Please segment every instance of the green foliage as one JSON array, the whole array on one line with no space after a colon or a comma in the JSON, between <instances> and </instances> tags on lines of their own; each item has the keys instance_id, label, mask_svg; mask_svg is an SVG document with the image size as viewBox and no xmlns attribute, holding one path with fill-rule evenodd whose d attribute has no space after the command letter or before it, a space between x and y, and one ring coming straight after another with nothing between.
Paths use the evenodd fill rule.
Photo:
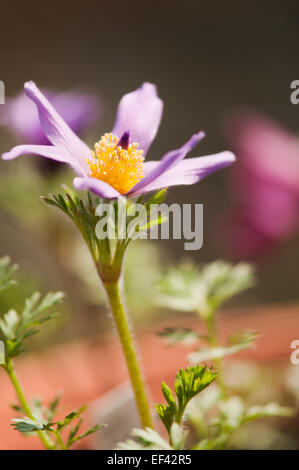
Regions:
<instances>
[{"instance_id":1,"label":"green foliage","mask_svg":"<svg viewBox=\"0 0 299 470\"><path fill-rule=\"evenodd\" d=\"M0 258L0 292L1 292L9 287L14 284L15 284L15 282L12 278L13 275L17 269L17 265L10 265L10 259L7 255L6 257Z\"/></svg>"},{"instance_id":2,"label":"green foliage","mask_svg":"<svg viewBox=\"0 0 299 470\"><path fill-rule=\"evenodd\" d=\"M174 385L174 388L177 399L176 401L170 388L163 382L161 386L163 394L167 402L167 405L161 404L156 404L156 411L169 433L173 423L181 424L182 418L187 405L191 399L197 395L209 385L213 382L216 377L216 373L212 369L208 369L204 366L192 366L185 369L186 370L181 369L177 375Z\"/></svg>"},{"instance_id":3,"label":"green foliage","mask_svg":"<svg viewBox=\"0 0 299 470\"><path fill-rule=\"evenodd\" d=\"M187 430L183 430L181 426L177 423L173 423L170 429L169 437L172 445L175 450L179 450L183 449L186 439L188 435L188 431Z\"/></svg>"},{"instance_id":4,"label":"green foliage","mask_svg":"<svg viewBox=\"0 0 299 470\"><path fill-rule=\"evenodd\" d=\"M258 336L258 331L242 330L234 332L228 339L224 347L219 343L216 311L226 300L253 285L254 279L252 267L244 263L240 263L234 266L224 261L217 261L198 269L192 264L184 264L177 268L170 269L160 280L158 285L159 289L158 305L180 311L193 312L199 314L205 326L206 336L186 328L167 328L158 334L166 339L169 345L180 343L188 346L200 343L197 351L190 353L187 359L196 364L208 361L215 361L219 371L219 388L214 386L210 388L203 394L196 393L196 387L192 387L192 376L179 373L174 387L177 399L166 384L162 383L162 390L168 405L160 404L156 406L157 412L168 431L171 445L176 448L183 448L186 437L184 430L180 425L184 413L184 427L190 429L187 445L195 450L206 450L227 448L231 442L231 437L244 426L248 423L264 417L275 416L292 416L293 410L286 407L281 407L275 403L270 403L264 406L247 406L240 396L231 396L226 384L222 366L222 359L253 346ZM195 399L190 401L193 395Z\"/></svg>"},{"instance_id":5,"label":"green foliage","mask_svg":"<svg viewBox=\"0 0 299 470\"><path fill-rule=\"evenodd\" d=\"M221 305L230 298L246 289L253 286L254 282L253 268L249 265L245 263L241 263L233 265L225 261L219 260L203 266L201 269L197 269L192 263L185 263L178 267L170 269L160 280L158 284L159 295L157 297L157 304L160 306L180 311L193 312L197 312L204 318L209 316Z\"/></svg>"},{"instance_id":6,"label":"green foliage","mask_svg":"<svg viewBox=\"0 0 299 470\"><path fill-rule=\"evenodd\" d=\"M173 450L173 447L169 445L169 443L160 436L157 432L150 428L143 429L133 429L132 436L137 440L129 439L123 443L119 443L116 450Z\"/></svg>"},{"instance_id":7,"label":"green foliage","mask_svg":"<svg viewBox=\"0 0 299 470\"><path fill-rule=\"evenodd\" d=\"M210 346L210 337L206 335L202 335L188 328L172 328L168 327L157 334L165 339L170 346L180 343L186 346L191 346L197 343L202 342L207 343L207 346L202 346L195 351L189 354L188 358L191 363L196 364L209 361L213 361L224 358L224 357L233 355L241 351L252 347L259 336L259 332L248 330L239 330L233 333L229 338L225 346Z\"/></svg>"},{"instance_id":8,"label":"green foliage","mask_svg":"<svg viewBox=\"0 0 299 470\"><path fill-rule=\"evenodd\" d=\"M166 220L162 215L158 214L154 220L149 219L150 210L152 204L160 204L164 199L166 194L166 190L162 190L156 193L145 203L142 202L142 198L138 198L136 202L132 199L120 198L116 201L110 201L95 197L89 193L86 201L79 198L71 189L67 188L66 194L48 195L41 199L49 205L56 207L63 211L75 224L79 228L95 259L98 259L99 251L105 247L96 236L96 225L102 218L106 220L109 226L107 228L115 239L123 239L125 245L132 239L137 238L144 232L153 227L159 225ZM142 226L138 225L134 226L130 223L136 218L136 204L142 204L147 218L145 222ZM107 217L106 210L103 215L99 209L98 209L101 203L109 204L113 210L112 214ZM118 226L118 214L123 209L126 216L125 227L119 227ZM126 237L120 236L124 228L126 229Z\"/></svg>"},{"instance_id":9,"label":"green foliage","mask_svg":"<svg viewBox=\"0 0 299 470\"><path fill-rule=\"evenodd\" d=\"M72 430L71 428L66 446L67 449L78 441L100 430L104 427L105 427L105 424L99 424L94 426L90 428L86 431L81 434L77 435L78 431L82 422L82 418Z\"/></svg>"},{"instance_id":10,"label":"green foliage","mask_svg":"<svg viewBox=\"0 0 299 470\"><path fill-rule=\"evenodd\" d=\"M160 279L157 285L158 291L156 302L158 306L169 308L175 310L189 312L193 312L197 311L198 305L197 289L198 287L198 271L195 266L190 263L185 263L180 266L169 269Z\"/></svg>"},{"instance_id":11,"label":"green foliage","mask_svg":"<svg viewBox=\"0 0 299 470\"><path fill-rule=\"evenodd\" d=\"M1 364L8 374L17 390L22 394L21 388L17 381L14 371L12 358L23 352L23 344L25 340L39 331L36 327L57 316L57 313L51 312L51 309L61 302L64 296L62 292L53 293L49 293L43 297L37 292L36 292L26 299L23 310L18 313L15 309L10 309L0 320L0 329L5 338L5 363ZM34 432L52 434L56 442L56 448L67 449L79 440L99 430L103 425L93 426L79 435L79 431L83 420L82 413L87 407L83 407L66 415L63 420L55 420L61 395L57 395L48 406L44 406L40 399L35 398L31 407L26 402L23 396L24 407L28 416L23 416L12 420L12 426L17 430L25 434ZM0 259L0 291L14 283L11 278L16 268L15 266L10 266L8 257ZM64 444L60 432L66 428L69 429L67 440ZM25 411L22 406L16 405L12 405L13 409L23 415ZM71 428L71 424L76 421L75 425Z\"/></svg>"},{"instance_id":12,"label":"green foliage","mask_svg":"<svg viewBox=\"0 0 299 470\"><path fill-rule=\"evenodd\" d=\"M244 330L240 330L232 334L226 346L203 347L196 351L189 354L188 356L189 360L193 363L198 363L208 361L221 359L227 356L233 355L245 349L252 347L259 335L257 331Z\"/></svg>"},{"instance_id":13,"label":"green foliage","mask_svg":"<svg viewBox=\"0 0 299 470\"><path fill-rule=\"evenodd\" d=\"M196 351L190 354L188 358L193 363L199 363L222 358L236 353L253 345L258 335L256 331L245 330L234 333L229 339L225 347L218 344L215 310L224 302L234 295L250 287L254 284L253 268L249 264L241 263L234 265L221 260L205 265L199 270L193 264L187 263L183 264L177 268L170 269L160 280L158 285L159 291L157 303L162 306L178 310L198 313L205 323L206 335L200 334L188 329L174 329L168 328L159 334L166 338L171 345L179 342L188 346L200 342L206 342L207 346L202 346Z\"/></svg>"},{"instance_id":14,"label":"green foliage","mask_svg":"<svg viewBox=\"0 0 299 470\"><path fill-rule=\"evenodd\" d=\"M227 300L237 294L253 286L255 282L254 277L253 269L251 265L244 263L239 263L235 265L219 260L221 261L216 261L207 265L202 269L201 278L205 286L204 290L205 292L205 299L203 304L208 304L209 308L216 309ZM203 313L205 313L205 309L203 309Z\"/></svg>"},{"instance_id":15,"label":"green foliage","mask_svg":"<svg viewBox=\"0 0 299 470\"><path fill-rule=\"evenodd\" d=\"M266 417L291 417L295 415L295 410L290 407L283 407L278 404L274 402L271 402L264 406L255 405L248 408L243 419L244 423L261 418Z\"/></svg>"},{"instance_id":16,"label":"green foliage","mask_svg":"<svg viewBox=\"0 0 299 470\"><path fill-rule=\"evenodd\" d=\"M155 193L152 194L150 198L146 203L145 205L148 209L153 204L159 205L159 204L163 203L167 195L167 188L164 188Z\"/></svg>"},{"instance_id":17,"label":"green foliage","mask_svg":"<svg viewBox=\"0 0 299 470\"><path fill-rule=\"evenodd\" d=\"M53 293L49 293L42 299L40 293L36 292L25 301L24 309L19 314L15 309L11 309L0 318L0 330L5 338L5 360L11 359L23 351L23 342L29 337L35 334L39 331L36 327L57 316L57 313L47 312L59 303L65 295L61 292ZM8 257L0 258L0 292L16 283L12 278L12 276L18 267L15 265L10 265L10 261Z\"/></svg>"},{"instance_id":18,"label":"green foliage","mask_svg":"<svg viewBox=\"0 0 299 470\"><path fill-rule=\"evenodd\" d=\"M42 198L44 202L59 209L68 216L80 231L89 249L101 279L105 282L117 281L120 275L124 254L127 247L132 240L138 238L142 238L147 230L164 222L164 218L159 214L154 220L149 220L150 208L150 203L143 204L141 197L136 201L123 197L110 201L102 199L88 193L86 200L81 199L72 191L66 188L67 191L65 195L49 195ZM145 217L141 217L143 220L138 219L139 209L136 204L141 204L145 211ZM158 199L163 196L157 196Z\"/></svg>"},{"instance_id":19,"label":"green foliage","mask_svg":"<svg viewBox=\"0 0 299 470\"><path fill-rule=\"evenodd\" d=\"M82 412L85 411L86 407L87 406L84 406L79 409L79 410L68 413L64 418L64 419L57 422L57 429L60 431L66 427L74 420L80 417Z\"/></svg>"},{"instance_id":20,"label":"green foliage","mask_svg":"<svg viewBox=\"0 0 299 470\"><path fill-rule=\"evenodd\" d=\"M217 374L212 369L208 369L204 366L191 366L183 370L182 368L177 376L174 386L175 390L178 400L178 405L179 415L182 415L182 413L185 409L189 401L213 382Z\"/></svg>"},{"instance_id":21,"label":"green foliage","mask_svg":"<svg viewBox=\"0 0 299 470\"><path fill-rule=\"evenodd\" d=\"M264 406L251 406L247 407L242 399L238 396L234 396L219 404L219 416L212 421L212 425L215 427L218 441L221 437L224 445L226 444L231 436L244 425L249 422L265 417L282 417L280 416L289 417L295 413L291 408L286 407L282 407L275 403L270 403Z\"/></svg>"},{"instance_id":22,"label":"green foliage","mask_svg":"<svg viewBox=\"0 0 299 470\"><path fill-rule=\"evenodd\" d=\"M167 327L157 334L166 340L169 345L173 345L179 343L181 343L187 346L188 346L192 345L198 341L198 340L203 337L194 331L188 328L173 328Z\"/></svg>"},{"instance_id":23,"label":"green foliage","mask_svg":"<svg viewBox=\"0 0 299 470\"><path fill-rule=\"evenodd\" d=\"M64 294L60 292L54 293L49 293L44 297L42 299L40 293L36 292L26 299L24 309L19 314L15 309L10 309L0 320L0 329L5 337L6 339L6 359L15 357L23 351L23 342L29 337L35 334L39 331L36 327L56 317L58 313L48 312L48 311L58 304L63 298Z\"/></svg>"},{"instance_id":24,"label":"green foliage","mask_svg":"<svg viewBox=\"0 0 299 470\"><path fill-rule=\"evenodd\" d=\"M37 420L33 420L29 418L25 417L21 418L15 418L12 420L14 429L19 431L23 433L29 433L37 431L47 431L51 430L51 427L53 423L42 422Z\"/></svg>"},{"instance_id":25,"label":"green foliage","mask_svg":"<svg viewBox=\"0 0 299 470\"><path fill-rule=\"evenodd\" d=\"M192 406L187 409L187 422L190 422L194 428L198 430L198 435L201 439L193 448L197 450L203 450L222 449L227 447L232 436L248 423L266 417L291 417L295 411L288 407L282 407L275 403L270 403L264 406L247 406L241 397L237 396L233 396L225 400L221 400L220 395L216 393L218 389L214 389L212 395L211 400L206 400L206 403L201 403L201 398L197 401L192 402ZM216 416L208 417L209 410L216 408L217 412ZM208 398L212 390L209 389L206 393ZM202 427L202 419L204 419L205 425ZM197 427L198 421L200 425Z\"/></svg>"},{"instance_id":26,"label":"green foliage","mask_svg":"<svg viewBox=\"0 0 299 470\"><path fill-rule=\"evenodd\" d=\"M49 205L58 208L70 218L81 232L92 254L96 257L98 254L98 241L95 235L95 228L99 219L96 215L96 208L100 202L100 198L92 197L89 192L87 202L85 202L76 195L73 190L67 189L67 193L64 195L59 194L55 195L55 194L42 197L42 200Z\"/></svg>"},{"instance_id":27,"label":"green foliage","mask_svg":"<svg viewBox=\"0 0 299 470\"><path fill-rule=\"evenodd\" d=\"M63 449L67 449L69 448L78 441L88 436L101 429L105 425L101 424L92 427L80 434L79 433L83 420L82 414L86 409L86 405L77 410L70 412L61 420L54 419L58 412L58 406L60 399L60 395L57 395L51 403L46 407L39 398L35 398L31 407L32 413L35 419L31 419L25 416L20 418L14 418L12 421L12 426L20 432L25 434L38 431L46 431L52 435L56 441L56 447ZM67 431L65 436L65 442L62 441L61 432L66 429ZM13 405L13 408L23 414L23 411L21 407Z\"/></svg>"},{"instance_id":28,"label":"green foliage","mask_svg":"<svg viewBox=\"0 0 299 470\"><path fill-rule=\"evenodd\" d=\"M170 444L157 432L150 428L140 429L133 429L132 435L136 440L129 439L122 443L118 443L117 450L179 450L183 449L188 432L182 429L177 423L173 423L170 429Z\"/></svg>"}]
</instances>

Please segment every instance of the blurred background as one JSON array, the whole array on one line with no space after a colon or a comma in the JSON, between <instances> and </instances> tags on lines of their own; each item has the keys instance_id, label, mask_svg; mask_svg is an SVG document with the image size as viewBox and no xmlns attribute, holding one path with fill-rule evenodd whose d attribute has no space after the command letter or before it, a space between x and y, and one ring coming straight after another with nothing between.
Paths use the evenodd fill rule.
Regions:
<instances>
[{"instance_id":1,"label":"blurred background","mask_svg":"<svg viewBox=\"0 0 299 470\"><path fill-rule=\"evenodd\" d=\"M83 2L33 1L5 3L0 31L1 79L5 83L7 105L1 105L0 153L25 140L12 121L4 118L8 113L11 99L21 92L25 81L34 80L40 87L57 92L74 91L96 97L97 114L90 108L90 122L77 130L90 146L113 127L117 104L123 94L135 89L144 81L154 82L164 103L164 114L160 129L148 155L151 160L159 159L167 151L178 147L193 133L202 129L207 135L191 156L205 155L228 149L236 152L238 160L234 167L222 170L196 185L170 189L167 202L204 203L204 246L200 251L186 253L180 240L141 242L132 245L128 254L124 284L134 324L143 331L149 325L159 325L161 314L151 302L152 289L164 266L191 257L195 263L211 261L220 257L230 260L250 260L256 263L258 282L256 287L236 298L232 304L235 314L242 314L244 306L251 305L254 313L256 306L266 305L269 328L271 308L292 308L299 300L298 190L293 181L279 180L280 167L297 177L299 165L294 157L298 129L299 107L290 103L290 83L299 77L298 53L299 27L299 3L294 0L241 3L237 2L168 1L144 3L136 0L107 2L87 0ZM61 318L32 340L31 349L38 351L54 345L78 340L102 346L111 333L111 322L87 250L70 223L54 210L41 203L40 195L60 190L62 182L71 184L72 174L65 168L41 163L37 157L27 156L12 162L0 162L0 256L7 254L20 265L18 285L0 298L1 312L7 311L12 301L20 307L25 296L33 290L63 290L66 297ZM270 155L274 151L277 174L255 165L255 156ZM243 118L253 123L250 142L260 142L258 147L247 147L246 129L237 125ZM255 194L260 194L261 212L259 221L252 215L251 207ZM284 232L272 228L272 222L289 213ZM279 356L288 355L290 338L284 336ZM289 317L294 334L299 331L296 314ZM163 322L172 322L175 313L163 311ZM277 193L282 194L277 203L261 205ZM279 147L275 144L280 132L285 146ZM265 213L269 216L269 223L262 223ZM242 114L234 127L236 113ZM257 119L251 112L259 113Z\"/></svg>"}]
</instances>

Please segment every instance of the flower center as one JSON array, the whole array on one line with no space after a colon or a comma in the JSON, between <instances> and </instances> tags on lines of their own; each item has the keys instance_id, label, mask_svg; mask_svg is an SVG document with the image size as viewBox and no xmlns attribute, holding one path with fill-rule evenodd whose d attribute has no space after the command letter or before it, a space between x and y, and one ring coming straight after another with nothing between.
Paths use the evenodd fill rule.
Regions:
<instances>
[{"instance_id":1,"label":"flower center","mask_svg":"<svg viewBox=\"0 0 299 470\"><path fill-rule=\"evenodd\" d=\"M101 137L100 141L94 145L94 149L91 153L91 158L86 160L90 168L91 176L107 183L123 194L127 192L144 177L143 160L144 162L143 150L138 149L139 143L133 143L129 144L129 133L126 132L121 138L111 133L107 133Z\"/></svg>"}]
</instances>

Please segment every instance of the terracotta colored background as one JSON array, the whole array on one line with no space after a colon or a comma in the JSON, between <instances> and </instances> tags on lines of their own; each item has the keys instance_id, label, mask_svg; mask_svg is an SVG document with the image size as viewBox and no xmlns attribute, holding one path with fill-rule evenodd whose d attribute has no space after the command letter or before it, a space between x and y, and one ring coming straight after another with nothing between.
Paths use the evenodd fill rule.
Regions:
<instances>
[{"instance_id":1,"label":"terracotta colored background","mask_svg":"<svg viewBox=\"0 0 299 470\"><path fill-rule=\"evenodd\" d=\"M107 336L100 346L93 346L87 342L75 342L56 347L38 355L27 354L16 360L18 374L28 396L37 395L43 398L45 402L50 401L58 390L64 391L62 403L65 413L85 403L89 404L99 397L127 379L126 369L121 356L119 347L114 337ZM266 308L244 309L237 312L223 312L220 332L223 340L234 330L240 328L259 330L261 334L254 349L242 352L237 356L257 361L273 363L282 360L289 365L290 345L294 339L299 339L298 305L289 306L270 306ZM179 368L187 365L185 357L189 349L183 346L167 347L155 333L168 324L157 326L146 332L140 332L136 337L144 369L153 399L161 400L160 384L162 380L172 383ZM16 415L6 404L15 402L14 393L4 371L0 371L1 402L0 407L0 449L41 449L38 438L25 438L9 426L10 419ZM200 329L200 323L190 318L176 324ZM85 447L89 444L84 442Z\"/></svg>"}]
</instances>

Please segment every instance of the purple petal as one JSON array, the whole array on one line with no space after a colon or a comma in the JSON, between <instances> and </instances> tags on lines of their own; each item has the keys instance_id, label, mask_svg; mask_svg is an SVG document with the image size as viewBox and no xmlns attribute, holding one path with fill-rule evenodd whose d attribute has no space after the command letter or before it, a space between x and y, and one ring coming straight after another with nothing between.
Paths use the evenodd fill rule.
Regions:
<instances>
[{"instance_id":1,"label":"purple petal","mask_svg":"<svg viewBox=\"0 0 299 470\"><path fill-rule=\"evenodd\" d=\"M76 190L89 190L93 192L99 196L108 199L114 199L122 195L119 192L107 183L92 177L77 177L73 179L73 184Z\"/></svg>"},{"instance_id":2,"label":"purple petal","mask_svg":"<svg viewBox=\"0 0 299 470\"><path fill-rule=\"evenodd\" d=\"M227 126L227 133L233 147L240 156L238 167L247 172L249 171L260 177L277 181L295 191L298 192L299 169L299 160L298 156L299 152L298 138L287 131L279 125L269 119L262 116L255 112L249 111L233 115Z\"/></svg>"},{"instance_id":3,"label":"purple petal","mask_svg":"<svg viewBox=\"0 0 299 470\"><path fill-rule=\"evenodd\" d=\"M288 237L293 236L298 228L298 208L299 204L298 197L298 193L290 189L291 188L275 180L260 178L255 174L255 179L250 181L250 186L245 186L246 182L243 182L247 197L241 203L239 200L239 205L242 209L244 215L258 231L262 233L267 237L275 239L279 241L285 241ZM279 213L279 217L275 216Z\"/></svg>"},{"instance_id":4,"label":"purple petal","mask_svg":"<svg viewBox=\"0 0 299 470\"><path fill-rule=\"evenodd\" d=\"M76 133L81 134L99 117L101 110L101 104L96 96L76 89L57 94L50 100L54 107L63 118L72 130Z\"/></svg>"},{"instance_id":5,"label":"purple petal","mask_svg":"<svg viewBox=\"0 0 299 470\"><path fill-rule=\"evenodd\" d=\"M40 126L37 109L29 98L28 98L23 91L17 94L14 98L9 98L5 104L5 106L0 109L1 115L1 124L8 127L16 134L17 138L27 143L39 145L48 145L49 143Z\"/></svg>"},{"instance_id":6,"label":"purple petal","mask_svg":"<svg viewBox=\"0 0 299 470\"><path fill-rule=\"evenodd\" d=\"M144 164L144 175L146 176L154 169L160 164L160 161L145 161Z\"/></svg>"},{"instance_id":7,"label":"purple petal","mask_svg":"<svg viewBox=\"0 0 299 470\"><path fill-rule=\"evenodd\" d=\"M32 99L36 105L38 110L41 126L44 132L52 144L63 148L69 155L68 161L79 175L86 176L88 173L88 165L84 159L90 157L90 151L88 147L70 128L47 99L37 87L34 82L27 82L25 85L25 91L28 97Z\"/></svg>"},{"instance_id":8,"label":"purple petal","mask_svg":"<svg viewBox=\"0 0 299 470\"><path fill-rule=\"evenodd\" d=\"M9 127L16 135L20 139L25 143L40 145L49 145L50 143L41 128L39 117L36 107L32 101L28 98L23 91L14 97L7 100L4 107L0 108L0 124ZM97 119L99 112L99 103L97 98L93 95L75 90L68 91L56 94L53 90L42 89L42 92L71 128L75 132L82 133L91 123Z\"/></svg>"},{"instance_id":9,"label":"purple petal","mask_svg":"<svg viewBox=\"0 0 299 470\"><path fill-rule=\"evenodd\" d=\"M166 187L177 185L190 185L196 183L211 173L229 165L235 161L235 156L230 152L226 151L218 154L207 156L192 158L182 161L174 167L168 170L139 190L138 191L134 190L134 196Z\"/></svg>"},{"instance_id":10,"label":"purple petal","mask_svg":"<svg viewBox=\"0 0 299 470\"><path fill-rule=\"evenodd\" d=\"M22 155L27 154L33 154L42 156L60 162L65 163L69 163L69 156L66 152L65 149L58 146L36 145L18 145L13 148L8 152L2 154L2 158L5 160L9 160L14 159Z\"/></svg>"},{"instance_id":11,"label":"purple petal","mask_svg":"<svg viewBox=\"0 0 299 470\"><path fill-rule=\"evenodd\" d=\"M182 147L176 150L171 151L166 154L156 166L152 165L153 169L138 183L132 188L128 194L133 195L139 194L142 189L143 188L151 183L161 175L175 166L192 150L205 135L204 132L199 132L193 135Z\"/></svg>"},{"instance_id":12,"label":"purple petal","mask_svg":"<svg viewBox=\"0 0 299 470\"><path fill-rule=\"evenodd\" d=\"M150 83L145 82L141 87L134 91L123 96L119 103L117 113L115 125L113 131L119 138L127 131L130 133L130 142L139 142L139 147L144 150L144 155L146 154L151 144L155 137L158 130L162 115L163 107L163 103L157 94L156 86Z\"/></svg>"}]
</instances>

